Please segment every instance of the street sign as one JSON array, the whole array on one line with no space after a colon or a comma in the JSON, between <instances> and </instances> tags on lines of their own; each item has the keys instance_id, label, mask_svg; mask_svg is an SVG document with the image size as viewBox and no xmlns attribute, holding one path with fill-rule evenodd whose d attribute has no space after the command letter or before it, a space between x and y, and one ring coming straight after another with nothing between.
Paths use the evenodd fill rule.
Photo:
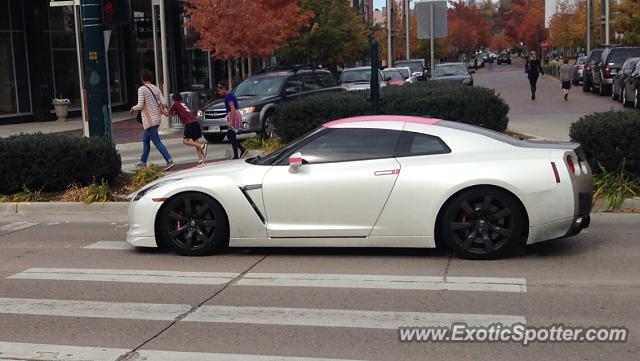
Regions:
<instances>
[{"instance_id":1,"label":"street sign","mask_svg":"<svg viewBox=\"0 0 640 361\"><path fill-rule=\"evenodd\" d=\"M418 39L427 39L431 38L431 25L430 21L431 17L431 10L433 7L433 26L434 38L442 38L447 36L447 1L436 0L438 1L423 1L415 3L417 18L417 33Z\"/></svg>"}]
</instances>

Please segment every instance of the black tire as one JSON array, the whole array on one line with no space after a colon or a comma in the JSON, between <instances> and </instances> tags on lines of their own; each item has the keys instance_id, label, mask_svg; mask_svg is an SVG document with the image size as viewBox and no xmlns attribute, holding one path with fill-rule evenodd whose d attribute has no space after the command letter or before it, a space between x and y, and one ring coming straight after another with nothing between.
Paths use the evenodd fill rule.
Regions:
<instances>
[{"instance_id":1,"label":"black tire","mask_svg":"<svg viewBox=\"0 0 640 361\"><path fill-rule=\"evenodd\" d=\"M510 194L505 191L494 188L484 187L478 187L461 192L448 202L439 220L438 228L440 236L457 256L468 259L493 259L502 257L524 246L523 231L525 214L519 202Z\"/></svg>"},{"instance_id":2,"label":"black tire","mask_svg":"<svg viewBox=\"0 0 640 361\"><path fill-rule=\"evenodd\" d=\"M591 91L590 86L590 84L585 80L583 80L583 87L582 85L583 92L589 92Z\"/></svg>"},{"instance_id":3,"label":"black tire","mask_svg":"<svg viewBox=\"0 0 640 361\"><path fill-rule=\"evenodd\" d=\"M227 216L222 207L218 202L205 194L193 192L179 194L168 200L160 210L158 231L162 242L170 249L183 256L205 256L224 249L228 246L229 236L229 228Z\"/></svg>"},{"instance_id":4,"label":"black tire","mask_svg":"<svg viewBox=\"0 0 640 361\"><path fill-rule=\"evenodd\" d=\"M207 141L209 143L221 143L225 137L225 134L203 134L203 136Z\"/></svg>"},{"instance_id":5,"label":"black tire","mask_svg":"<svg viewBox=\"0 0 640 361\"><path fill-rule=\"evenodd\" d=\"M276 137L277 135L275 127L273 123L273 112L266 114L265 118L263 122L263 127L261 132L261 136L266 139L273 138L271 137Z\"/></svg>"}]
</instances>

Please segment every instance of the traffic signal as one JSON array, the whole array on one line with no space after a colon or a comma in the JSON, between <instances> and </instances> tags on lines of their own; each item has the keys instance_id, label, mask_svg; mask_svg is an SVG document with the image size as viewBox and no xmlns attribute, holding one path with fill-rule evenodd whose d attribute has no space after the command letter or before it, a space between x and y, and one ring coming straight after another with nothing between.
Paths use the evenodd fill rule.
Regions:
<instances>
[{"instance_id":1,"label":"traffic signal","mask_svg":"<svg viewBox=\"0 0 640 361\"><path fill-rule=\"evenodd\" d=\"M105 26L120 25L124 25L129 24L132 20L132 13L131 4L130 0L103 0L102 5L103 23Z\"/></svg>"}]
</instances>

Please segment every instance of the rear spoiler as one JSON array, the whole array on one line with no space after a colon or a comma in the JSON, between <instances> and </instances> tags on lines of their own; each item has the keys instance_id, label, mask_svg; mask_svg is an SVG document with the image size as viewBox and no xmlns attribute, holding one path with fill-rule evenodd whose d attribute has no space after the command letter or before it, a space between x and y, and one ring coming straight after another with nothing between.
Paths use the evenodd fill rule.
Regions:
<instances>
[{"instance_id":1,"label":"rear spoiler","mask_svg":"<svg viewBox=\"0 0 640 361\"><path fill-rule=\"evenodd\" d=\"M570 142L557 141L539 140L524 140L522 146L529 148L533 148L552 149L574 151L578 157L579 161L586 161L586 156L584 152L580 143Z\"/></svg>"}]
</instances>

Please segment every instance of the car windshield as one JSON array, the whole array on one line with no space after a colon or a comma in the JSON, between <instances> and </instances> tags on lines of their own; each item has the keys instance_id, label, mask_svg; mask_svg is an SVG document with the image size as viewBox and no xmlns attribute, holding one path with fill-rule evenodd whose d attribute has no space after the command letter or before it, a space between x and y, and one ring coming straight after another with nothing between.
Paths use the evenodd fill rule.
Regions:
<instances>
[{"instance_id":1,"label":"car windshield","mask_svg":"<svg viewBox=\"0 0 640 361\"><path fill-rule=\"evenodd\" d=\"M398 68L397 71L399 71L405 79L409 79L407 78L411 77L410 69L404 68Z\"/></svg>"},{"instance_id":2,"label":"car windshield","mask_svg":"<svg viewBox=\"0 0 640 361\"><path fill-rule=\"evenodd\" d=\"M397 70L387 70L383 71L385 78L391 78L391 80L399 80L401 81L405 79L401 72Z\"/></svg>"},{"instance_id":3,"label":"car windshield","mask_svg":"<svg viewBox=\"0 0 640 361\"><path fill-rule=\"evenodd\" d=\"M589 57L589 63L591 64L595 64L600 58L603 51L604 50L593 50Z\"/></svg>"},{"instance_id":4,"label":"car windshield","mask_svg":"<svg viewBox=\"0 0 640 361\"><path fill-rule=\"evenodd\" d=\"M341 83L366 82L369 82L371 78L371 69L363 69L361 70L347 70L342 73L340 80Z\"/></svg>"},{"instance_id":5,"label":"car windshield","mask_svg":"<svg viewBox=\"0 0 640 361\"><path fill-rule=\"evenodd\" d=\"M400 61L395 64L395 66L409 67L413 73L418 72L422 73L423 69L423 65L421 61Z\"/></svg>"},{"instance_id":6,"label":"car windshield","mask_svg":"<svg viewBox=\"0 0 640 361\"><path fill-rule=\"evenodd\" d=\"M321 127L309 133L302 136L303 137L298 138L284 147L264 157L258 157L252 158L247 160L248 163L256 165L274 165L282 160L282 157L288 153L292 150L298 148L300 144L305 141L309 137L327 128Z\"/></svg>"},{"instance_id":7,"label":"car windshield","mask_svg":"<svg viewBox=\"0 0 640 361\"><path fill-rule=\"evenodd\" d=\"M279 94L285 78L281 76L279 77L256 77L248 79L243 82L233 91L236 96L271 96Z\"/></svg>"},{"instance_id":8,"label":"car windshield","mask_svg":"<svg viewBox=\"0 0 640 361\"><path fill-rule=\"evenodd\" d=\"M633 57L640 57L640 48L630 48L626 49L613 49L610 54L607 60L610 63L623 63L627 59Z\"/></svg>"},{"instance_id":9,"label":"car windshield","mask_svg":"<svg viewBox=\"0 0 640 361\"><path fill-rule=\"evenodd\" d=\"M468 75L468 72L464 65L459 64L461 65L455 65L437 66L434 72L434 76L437 77L455 76L464 75Z\"/></svg>"}]
</instances>

